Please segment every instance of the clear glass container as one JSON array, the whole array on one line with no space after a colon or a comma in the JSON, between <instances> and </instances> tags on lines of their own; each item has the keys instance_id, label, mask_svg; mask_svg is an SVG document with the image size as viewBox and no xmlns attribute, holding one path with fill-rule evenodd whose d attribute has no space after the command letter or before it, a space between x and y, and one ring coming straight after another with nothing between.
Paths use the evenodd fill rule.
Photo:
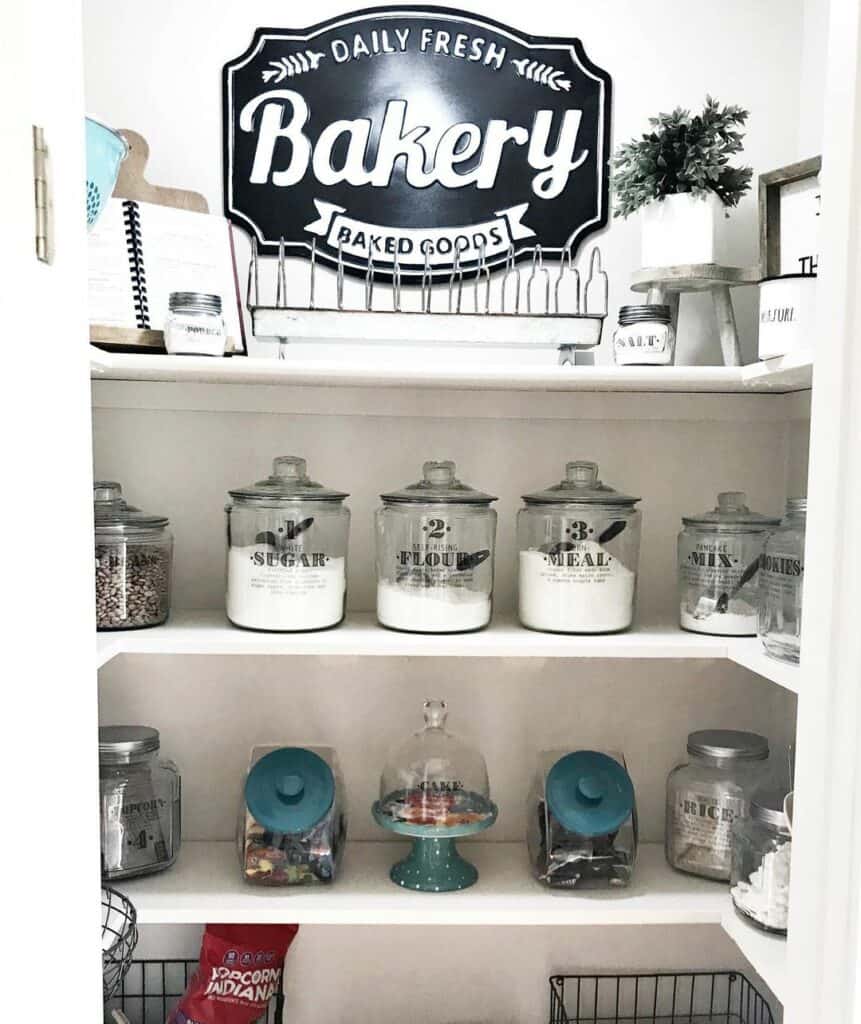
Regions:
<instances>
[{"instance_id":1,"label":"clear glass container","mask_svg":"<svg viewBox=\"0 0 861 1024\"><path fill-rule=\"evenodd\" d=\"M634 787L627 772L624 757L620 753L589 751L566 752L557 750L542 752L529 796L527 840L533 873L538 880L553 888L585 888L624 887L630 884L636 859L638 832Z\"/></svg>"},{"instance_id":2,"label":"clear glass container","mask_svg":"<svg viewBox=\"0 0 861 1024\"><path fill-rule=\"evenodd\" d=\"M799 662L802 613L807 498L788 499L785 515L779 526L768 538L761 563L760 576L759 635L767 653L780 660L795 663Z\"/></svg>"},{"instance_id":3,"label":"clear glass container","mask_svg":"<svg viewBox=\"0 0 861 1024\"><path fill-rule=\"evenodd\" d=\"M229 491L232 501L226 506L227 526L227 583L226 606L228 619L236 626L259 631L290 632L321 630L338 625L344 618L346 601L347 561L350 511L343 503L348 494L324 487L308 478L305 459L293 456L276 457L271 476L245 488Z\"/></svg>"},{"instance_id":4,"label":"clear glass container","mask_svg":"<svg viewBox=\"0 0 861 1024\"><path fill-rule=\"evenodd\" d=\"M518 512L517 539L519 554L518 608L521 623L529 629L563 633L611 633L627 629L633 623L640 541L641 513L635 508L638 498L623 494L599 481L596 462L574 461L567 463L565 480L542 491L524 495L525 507Z\"/></svg>"},{"instance_id":5,"label":"clear glass container","mask_svg":"<svg viewBox=\"0 0 861 1024\"><path fill-rule=\"evenodd\" d=\"M749 509L743 492L718 493L718 504L714 509L696 516L682 517L683 528L678 537L678 574L681 628L692 632L732 636L754 636L757 632L759 573L761 558L769 532L777 527L781 519L753 512Z\"/></svg>"},{"instance_id":6,"label":"clear glass container","mask_svg":"<svg viewBox=\"0 0 861 1024\"><path fill-rule=\"evenodd\" d=\"M123 879L162 871L173 864L179 852L181 840L181 782L177 767L172 761L159 759L160 740L158 730L141 726L108 726L99 728L100 811L102 876L104 880Z\"/></svg>"},{"instance_id":7,"label":"clear glass container","mask_svg":"<svg viewBox=\"0 0 861 1024\"><path fill-rule=\"evenodd\" d=\"M733 730L703 730L689 734L687 744L689 760L674 768L668 776L665 828L665 850L668 863L677 870L715 880L728 881L730 877L732 848L731 830L734 819L746 817L750 793L763 781L769 750L768 740L759 734Z\"/></svg>"},{"instance_id":8,"label":"clear glass container","mask_svg":"<svg viewBox=\"0 0 861 1024\"><path fill-rule=\"evenodd\" d=\"M497 515L490 505L496 498L459 482L453 461L430 461L423 464L423 479L400 490L381 495L383 506L376 512L377 619L383 626L401 631L423 633L459 633L483 629L491 620L495 540Z\"/></svg>"},{"instance_id":9,"label":"clear glass container","mask_svg":"<svg viewBox=\"0 0 861 1024\"><path fill-rule=\"evenodd\" d=\"M125 501L120 483L98 480L94 485L95 587L97 628L101 631L134 629L155 626L167 621L170 609L173 541L166 516L145 514Z\"/></svg>"},{"instance_id":10,"label":"clear glass container","mask_svg":"<svg viewBox=\"0 0 861 1024\"><path fill-rule=\"evenodd\" d=\"M482 831L494 823L498 810L491 800L488 774L484 758L478 750L446 730L447 707L444 701L426 700L424 706L425 726L392 752L381 774L380 798L372 807L375 819L385 830L414 837L413 850L407 858L393 867L391 877L397 885L423 891L449 891L467 887L477 880L477 870L457 853L454 839Z\"/></svg>"},{"instance_id":11,"label":"clear glass container","mask_svg":"<svg viewBox=\"0 0 861 1024\"><path fill-rule=\"evenodd\" d=\"M669 306L661 304L624 305L620 309L618 326L613 336L613 350L616 365L673 365L676 339Z\"/></svg>"},{"instance_id":12,"label":"clear glass container","mask_svg":"<svg viewBox=\"0 0 861 1024\"><path fill-rule=\"evenodd\" d=\"M237 839L242 877L249 883L275 887L334 882L339 871L347 836L347 825L342 778L336 753L331 747L291 747L261 746L253 749L241 802Z\"/></svg>"},{"instance_id":13,"label":"clear glass container","mask_svg":"<svg viewBox=\"0 0 861 1024\"><path fill-rule=\"evenodd\" d=\"M765 790L756 792L751 799L748 819L737 820L733 827L731 894L735 910L748 921L766 931L785 935L787 931L790 890L791 832L790 823L784 810L786 794L781 790Z\"/></svg>"},{"instance_id":14,"label":"clear glass container","mask_svg":"<svg viewBox=\"0 0 861 1024\"><path fill-rule=\"evenodd\" d=\"M221 296L195 292L172 292L168 300L169 311L164 327L165 348L169 354L188 355L223 356L226 344L226 328L222 313Z\"/></svg>"}]
</instances>

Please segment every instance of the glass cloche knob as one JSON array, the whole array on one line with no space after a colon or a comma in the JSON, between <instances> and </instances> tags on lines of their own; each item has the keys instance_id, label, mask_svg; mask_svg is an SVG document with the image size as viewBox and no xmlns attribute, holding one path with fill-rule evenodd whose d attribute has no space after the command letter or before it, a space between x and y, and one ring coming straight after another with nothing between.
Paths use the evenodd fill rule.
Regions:
<instances>
[{"instance_id":1,"label":"glass cloche knob","mask_svg":"<svg viewBox=\"0 0 861 1024\"><path fill-rule=\"evenodd\" d=\"M448 713L446 702L441 700L427 699L424 704L424 717L427 729L444 729Z\"/></svg>"}]
</instances>

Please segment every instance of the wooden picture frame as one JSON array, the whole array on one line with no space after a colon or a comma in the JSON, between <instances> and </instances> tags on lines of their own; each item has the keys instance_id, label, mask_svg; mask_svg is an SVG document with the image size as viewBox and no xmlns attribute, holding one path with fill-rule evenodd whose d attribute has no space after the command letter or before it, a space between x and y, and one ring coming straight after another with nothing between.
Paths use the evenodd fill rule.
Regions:
<instances>
[{"instance_id":1,"label":"wooden picture frame","mask_svg":"<svg viewBox=\"0 0 861 1024\"><path fill-rule=\"evenodd\" d=\"M758 182L760 246L760 261L762 278L781 275L781 254L780 250L781 220L780 198L782 188L790 184L818 176L821 172L822 160L820 155L759 175Z\"/></svg>"}]
</instances>

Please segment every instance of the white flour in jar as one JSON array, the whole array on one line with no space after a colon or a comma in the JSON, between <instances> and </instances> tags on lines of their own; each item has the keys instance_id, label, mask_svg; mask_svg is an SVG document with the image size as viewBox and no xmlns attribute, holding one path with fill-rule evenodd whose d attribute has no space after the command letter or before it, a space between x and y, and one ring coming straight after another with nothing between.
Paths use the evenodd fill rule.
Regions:
<instances>
[{"instance_id":1,"label":"white flour in jar","mask_svg":"<svg viewBox=\"0 0 861 1024\"><path fill-rule=\"evenodd\" d=\"M406 586L379 581L377 591L377 616L380 623L385 626L406 631L436 633L462 632L481 629L489 622L491 614L491 598L485 593L471 590L465 587L444 586L434 587Z\"/></svg>"},{"instance_id":2,"label":"white flour in jar","mask_svg":"<svg viewBox=\"0 0 861 1024\"><path fill-rule=\"evenodd\" d=\"M227 616L233 624L247 628L283 632L323 629L337 624L343 616L346 585L345 559L314 554L305 557L309 564L303 564L302 555L279 555L275 549L252 546L231 548L228 557L227 582Z\"/></svg>"},{"instance_id":3,"label":"white flour in jar","mask_svg":"<svg viewBox=\"0 0 861 1024\"><path fill-rule=\"evenodd\" d=\"M699 616L691 612L687 604L683 600L680 610L680 625L685 630L713 635L740 636L754 636L757 631L758 609L742 599L734 599L729 602L726 613L714 611L709 614Z\"/></svg>"},{"instance_id":4,"label":"white flour in jar","mask_svg":"<svg viewBox=\"0 0 861 1024\"><path fill-rule=\"evenodd\" d=\"M636 575L594 540L577 543L575 550L554 556L539 550L520 551L519 560L519 617L524 626L538 630L561 632L603 633L627 629L632 623Z\"/></svg>"},{"instance_id":5,"label":"white flour in jar","mask_svg":"<svg viewBox=\"0 0 861 1024\"><path fill-rule=\"evenodd\" d=\"M731 890L733 901L739 910L764 926L779 931L786 931L788 923L791 848L791 842L787 841L776 850L771 850L765 854L760 865L750 876L747 882L739 880Z\"/></svg>"}]
</instances>

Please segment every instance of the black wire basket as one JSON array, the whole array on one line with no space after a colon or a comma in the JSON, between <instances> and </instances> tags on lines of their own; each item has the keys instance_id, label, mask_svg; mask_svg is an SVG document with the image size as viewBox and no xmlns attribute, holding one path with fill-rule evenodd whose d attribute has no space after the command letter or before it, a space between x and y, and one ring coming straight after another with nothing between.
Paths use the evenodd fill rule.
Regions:
<instances>
[{"instance_id":1,"label":"black wire basket","mask_svg":"<svg viewBox=\"0 0 861 1024\"><path fill-rule=\"evenodd\" d=\"M772 1012L766 1000L743 975L736 972L690 972L617 975L559 975L550 978L550 1024L671 1024L774 1024Z\"/></svg>"},{"instance_id":2,"label":"black wire basket","mask_svg":"<svg viewBox=\"0 0 861 1024\"><path fill-rule=\"evenodd\" d=\"M108 1010L118 1009L126 1016L131 1024L165 1024L168 1014L172 1010L186 990L188 983L198 966L198 960L168 959L164 960L141 960L133 961L114 998L108 1006ZM281 1021L284 998L280 990L271 1001L267 1014L258 1024L276 1024Z\"/></svg>"},{"instance_id":3,"label":"black wire basket","mask_svg":"<svg viewBox=\"0 0 861 1024\"><path fill-rule=\"evenodd\" d=\"M106 1002L113 996L128 970L138 938L135 908L128 899L116 890L103 887L101 900L102 906L102 950L103 972L103 997Z\"/></svg>"}]
</instances>

